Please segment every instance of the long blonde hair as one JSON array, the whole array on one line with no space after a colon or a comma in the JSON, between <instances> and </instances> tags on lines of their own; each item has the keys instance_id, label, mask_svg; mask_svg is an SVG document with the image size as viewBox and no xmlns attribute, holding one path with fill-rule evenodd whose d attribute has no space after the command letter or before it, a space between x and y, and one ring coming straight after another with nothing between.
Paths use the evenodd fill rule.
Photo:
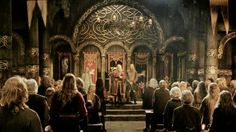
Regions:
<instances>
[{"instance_id":1,"label":"long blonde hair","mask_svg":"<svg viewBox=\"0 0 236 132\"><path fill-rule=\"evenodd\" d=\"M78 93L78 90L76 84L76 80L75 76L71 73L68 73L64 76L62 88L59 94L59 100L63 101L62 102L62 105L65 105L66 103L71 101L74 96Z\"/></svg>"},{"instance_id":2,"label":"long blonde hair","mask_svg":"<svg viewBox=\"0 0 236 132\"><path fill-rule=\"evenodd\" d=\"M24 107L27 107L25 103L28 101L28 92L27 87L25 83L21 77L19 76L15 76L10 78L5 82L5 83L2 89L2 97L0 102L1 106L4 106L9 108L13 110L20 108L24 109Z\"/></svg>"}]
</instances>

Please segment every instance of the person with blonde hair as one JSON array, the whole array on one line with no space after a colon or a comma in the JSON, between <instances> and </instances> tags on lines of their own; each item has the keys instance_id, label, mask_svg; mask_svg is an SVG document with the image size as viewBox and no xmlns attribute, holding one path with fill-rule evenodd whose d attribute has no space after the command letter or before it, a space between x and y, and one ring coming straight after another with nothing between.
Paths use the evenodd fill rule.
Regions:
<instances>
[{"instance_id":1,"label":"person with blonde hair","mask_svg":"<svg viewBox=\"0 0 236 132\"><path fill-rule=\"evenodd\" d=\"M210 83L208 86L208 93L207 95L203 100L200 107L200 111L202 116L202 120L203 128L206 130L208 130L212 122L212 118L213 112L217 104L218 98L219 98L220 90L217 84L215 83Z\"/></svg>"},{"instance_id":2,"label":"person with blonde hair","mask_svg":"<svg viewBox=\"0 0 236 132\"><path fill-rule=\"evenodd\" d=\"M77 86L76 85L76 80L75 76L71 73L67 73L64 77L63 81L62 88L61 90L54 93L51 104L50 112L51 122L52 128L54 132L76 132L80 131L79 124L80 126L80 120L87 120L87 110L85 104L85 102L83 96L78 90ZM86 124L83 125L85 125L84 129L86 129Z\"/></svg>"},{"instance_id":3,"label":"person with blonde hair","mask_svg":"<svg viewBox=\"0 0 236 132\"><path fill-rule=\"evenodd\" d=\"M236 108L233 102L232 96L230 92L226 90L222 90L224 91L221 91L219 101L217 106L214 110L213 115L213 119L212 124L210 128L210 132L231 132L235 131L236 113Z\"/></svg>"},{"instance_id":4,"label":"person with blonde hair","mask_svg":"<svg viewBox=\"0 0 236 132\"><path fill-rule=\"evenodd\" d=\"M31 132L43 132L43 131L38 114L27 106L26 103L28 100L28 92L27 87L25 83L22 78L18 76L14 76L14 77L9 78L5 83L2 89L2 97L0 101L0 131L3 132Z\"/></svg>"}]
</instances>

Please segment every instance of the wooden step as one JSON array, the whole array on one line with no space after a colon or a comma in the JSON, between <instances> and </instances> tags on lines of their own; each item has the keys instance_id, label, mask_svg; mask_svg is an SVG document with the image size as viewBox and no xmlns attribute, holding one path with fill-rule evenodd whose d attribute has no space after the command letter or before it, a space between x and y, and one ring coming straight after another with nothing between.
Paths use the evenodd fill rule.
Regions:
<instances>
[{"instance_id":1,"label":"wooden step","mask_svg":"<svg viewBox=\"0 0 236 132\"><path fill-rule=\"evenodd\" d=\"M108 114L110 115L105 115L105 120L108 121L145 121L145 115L134 115L126 114L118 115Z\"/></svg>"},{"instance_id":2,"label":"wooden step","mask_svg":"<svg viewBox=\"0 0 236 132\"><path fill-rule=\"evenodd\" d=\"M141 109L107 109L106 111L106 115L107 113L108 115L110 114L117 115L128 114L137 115L141 115L139 114L144 115L145 114L145 110Z\"/></svg>"}]
</instances>

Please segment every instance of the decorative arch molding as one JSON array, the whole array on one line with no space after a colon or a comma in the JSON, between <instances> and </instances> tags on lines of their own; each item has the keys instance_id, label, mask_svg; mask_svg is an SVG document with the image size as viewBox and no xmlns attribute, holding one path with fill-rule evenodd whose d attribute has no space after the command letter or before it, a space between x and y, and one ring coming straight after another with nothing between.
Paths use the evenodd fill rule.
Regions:
<instances>
[{"instance_id":1,"label":"decorative arch molding","mask_svg":"<svg viewBox=\"0 0 236 132\"><path fill-rule=\"evenodd\" d=\"M72 41L75 45L79 43L78 36L79 38L79 29L83 23L87 18L91 16L91 14L95 12L103 7L108 6L114 4L121 5L123 4L134 8L138 10L139 10L146 15L148 15L153 20L153 24L154 24L156 29L160 32L159 35L159 43L163 43L164 39L164 34L162 29L154 14L152 12L142 5L134 0L104 0L101 2L96 4L87 10L77 22L74 28L73 36L72 37Z\"/></svg>"},{"instance_id":2,"label":"decorative arch molding","mask_svg":"<svg viewBox=\"0 0 236 132\"><path fill-rule=\"evenodd\" d=\"M64 41L70 45L68 46L70 46L73 53L76 53L76 48L73 44L71 40L72 39L67 36L63 35L56 35L51 37L50 36L49 43L52 43L58 41L62 41L60 40Z\"/></svg>"},{"instance_id":3,"label":"decorative arch molding","mask_svg":"<svg viewBox=\"0 0 236 132\"><path fill-rule=\"evenodd\" d=\"M169 38L163 43L163 44L159 51L161 54L165 53L165 51L168 45L175 42L181 42L181 43L185 42L185 39L183 37L179 36L173 36Z\"/></svg>"},{"instance_id":4,"label":"decorative arch molding","mask_svg":"<svg viewBox=\"0 0 236 132\"><path fill-rule=\"evenodd\" d=\"M12 32L12 39L14 39L18 42L16 43L19 44L20 50L20 55L24 56L25 54L25 46L23 38L17 33L16 32Z\"/></svg>"},{"instance_id":5,"label":"decorative arch molding","mask_svg":"<svg viewBox=\"0 0 236 132\"><path fill-rule=\"evenodd\" d=\"M224 49L229 40L234 39L232 38L236 38L236 32L232 32L224 36L222 40L220 42L218 50L218 59L221 59L223 55L224 51Z\"/></svg>"},{"instance_id":6,"label":"decorative arch molding","mask_svg":"<svg viewBox=\"0 0 236 132\"><path fill-rule=\"evenodd\" d=\"M103 47L99 44L93 41L87 41L79 45L79 47L77 47L76 52L77 50L77 55L79 55L79 54L82 50L83 48L89 46L93 46L98 48L102 56L103 55L105 54L104 51Z\"/></svg>"},{"instance_id":7,"label":"decorative arch molding","mask_svg":"<svg viewBox=\"0 0 236 132\"><path fill-rule=\"evenodd\" d=\"M130 52L133 53L134 49L140 46L144 46L148 48L150 49L148 50L152 50L153 48L153 53L157 52L156 51L156 47L154 50L153 47L153 46L149 44L146 44L141 42L137 42L130 47Z\"/></svg>"},{"instance_id":8,"label":"decorative arch molding","mask_svg":"<svg viewBox=\"0 0 236 132\"><path fill-rule=\"evenodd\" d=\"M131 54L130 50L127 46L122 43L124 42L118 41L113 41L105 45L104 49L104 53L107 53L107 51L110 47L115 46L119 46L123 48L124 48L124 49L129 57Z\"/></svg>"}]
</instances>

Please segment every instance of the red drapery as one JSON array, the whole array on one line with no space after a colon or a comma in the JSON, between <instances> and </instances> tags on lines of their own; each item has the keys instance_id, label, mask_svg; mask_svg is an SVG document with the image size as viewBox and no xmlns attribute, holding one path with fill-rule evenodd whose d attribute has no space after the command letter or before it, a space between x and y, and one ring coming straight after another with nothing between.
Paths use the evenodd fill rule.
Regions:
<instances>
[{"instance_id":1,"label":"red drapery","mask_svg":"<svg viewBox=\"0 0 236 132\"><path fill-rule=\"evenodd\" d=\"M97 78L97 53L95 52L84 52L84 71L85 71L87 67L89 69L91 74L92 81L95 85Z\"/></svg>"}]
</instances>

